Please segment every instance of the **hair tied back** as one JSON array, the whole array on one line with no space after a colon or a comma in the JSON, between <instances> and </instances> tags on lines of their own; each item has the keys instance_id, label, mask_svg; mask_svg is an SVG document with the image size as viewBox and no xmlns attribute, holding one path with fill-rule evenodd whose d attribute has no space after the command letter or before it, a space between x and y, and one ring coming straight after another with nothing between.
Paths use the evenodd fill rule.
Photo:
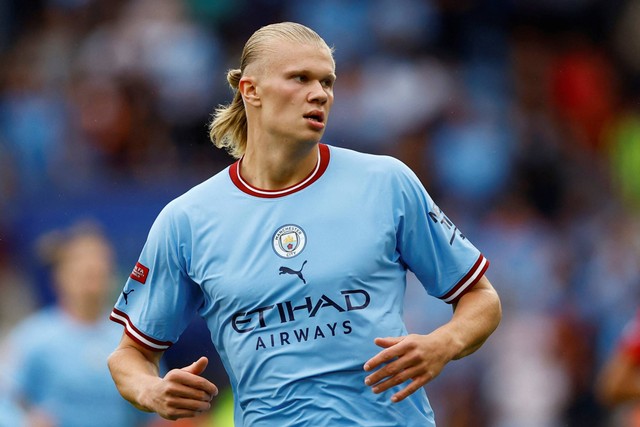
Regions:
<instances>
[{"instance_id":1,"label":"hair tied back","mask_svg":"<svg viewBox=\"0 0 640 427\"><path fill-rule=\"evenodd\" d=\"M227 80L230 85L233 89L237 89L239 86L239 82L242 76L242 73L240 69L230 69L227 73Z\"/></svg>"}]
</instances>

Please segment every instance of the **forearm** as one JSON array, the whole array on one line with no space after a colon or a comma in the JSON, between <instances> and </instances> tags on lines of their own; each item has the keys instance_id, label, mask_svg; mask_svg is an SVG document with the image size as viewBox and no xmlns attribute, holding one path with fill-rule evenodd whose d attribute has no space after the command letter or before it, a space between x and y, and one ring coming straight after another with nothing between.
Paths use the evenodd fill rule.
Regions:
<instances>
[{"instance_id":1,"label":"forearm","mask_svg":"<svg viewBox=\"0 0 640 427\"><path fill-rule=\"evenodd\" d=\"M145 397L149 395L145 392L152 383L162 380L159 376L159 361L162 354L152 355L150 354L146 355L138 349L134 347L121 344L109 357L108 362L108 366L117 388L122 396L137 408L144 411L150 412L154 411L150 403L146 401Z\"/></svg>"},{"instance_id":2,"label":"forearm","mask_svg":"<svg viewBox=\"0 0 640 427\"><path fill-rule=\"evenodd\" d=\"M459 359L471 354L481 347L482 345L498 326L502 316L501 304L498 295L484 275L472 290L463 295L454 307L454 313L450 321L438 329L436 333L446 333L451 341L452 359Z\"/></svg>"},{"instance_id":3,"label":"forearm","mask_svg":"<svg viewBox=\"0 0 640 427\"><path fill-rule=\"evenodd\" d=\"M152 351L138 344L126 335L123 335L121 343L109 358L108 365L115 383L121 395L139 409L150 412L155 412L162 417L171 420L195 416L210 409L212 399L218 392L217 386L201 376L208 363L208 358L200 357L197 361L186 367L172 369L161 378L159 374L159 365L163 353Z\"/></svg>"}]
</instances>

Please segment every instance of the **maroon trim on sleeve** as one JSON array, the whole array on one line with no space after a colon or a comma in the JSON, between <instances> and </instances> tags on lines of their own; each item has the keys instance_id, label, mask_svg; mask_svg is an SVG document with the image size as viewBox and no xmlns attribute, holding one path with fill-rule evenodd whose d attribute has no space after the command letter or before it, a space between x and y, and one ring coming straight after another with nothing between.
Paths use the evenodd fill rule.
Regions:
<instances>
[{"instance_id":1,"label":"maroon trim on sleeve","mask_svg":"<svg viewBox=\"0 0 640 427\"><path fill-rule=\"evenodd\" d=\"M173 343L169 341L161 341L148 336L135 327L126 313L114 308L109 318L111 320L124 326L126 334L137 343L146 348L153 351L163 351L169 348Z\"/></svg>"},{"instance_id":2,"label":"maroon trim on sleeve","mask_svg":"<svg viewBox=\"0 0 640 427\"><path fill-rule=\"evenodd\" d=\"M452 289L440 298L447 303L453 303L459 300L460 297L474 286L483 276L489 266L490 262L481 253L477 260L469 271Z\"/></svg>"}]
</instances>

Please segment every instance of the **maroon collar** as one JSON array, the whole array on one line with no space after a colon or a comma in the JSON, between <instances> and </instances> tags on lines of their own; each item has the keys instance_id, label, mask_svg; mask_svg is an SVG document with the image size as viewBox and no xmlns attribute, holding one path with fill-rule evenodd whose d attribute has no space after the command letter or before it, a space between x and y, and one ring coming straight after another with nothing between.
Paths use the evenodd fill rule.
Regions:
<instances>
[{"instance_id":1,"label":"maroon collar","mask_svg":"<svg viewBox=\"0 0 640 427\"><path fill-rule=\"evenodd\" d=\"M299 191L309 186L321 177L326 170L328 166L330 158L330 151L328 146L324 144L318 144L318 161L314 170L305 178L300 182L284 189L276 190L266 190L257 188L252 186L243 179L240 174L240 167L242 159L238 160L230 166L229 171L230 177L232 181L239 189L245 193L256 197L267 198L276 198L289 195Z\"/></svg>"}]
</instances>

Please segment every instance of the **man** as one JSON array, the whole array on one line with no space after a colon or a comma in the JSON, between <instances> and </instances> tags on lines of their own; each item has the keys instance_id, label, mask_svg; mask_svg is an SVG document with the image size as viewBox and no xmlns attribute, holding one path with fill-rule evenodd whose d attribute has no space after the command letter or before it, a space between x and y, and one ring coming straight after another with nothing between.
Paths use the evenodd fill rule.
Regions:
<instances>
[{"instance_id":1,"label":"man","mask_svg":"<svg viewBox=\"0 0 640 427\"><path fill-rule=\"evenodd\" d=\"M446 363L476 351L498 325L501 315L498 296L484 275L488 262L435 205L411 170L393 158L361 154L320 143L333 101L335 66L331 50L315 32L297 23L278 23L261 28L246 42L239 69L229 71L227 78L236 93L231 105L219 108L211 125L211 140L241 160L170 203L158 217L124 292L136 291L118 301L111 317L126 327L121 344L108 360L112 375L122 395L136 406L174 420L208 410L217 387L198 375L208 363L205 357L160 379L157 366L164 350L175 342L195 312L204 317L230 378L235 398L235 422L237 426L365 426L436 425L423 386L440 373ZM450 322L427 335L408 335L401 318L407 268L415 272L429 293L454 305L454 314Z\"/></svg>"},{"instance_id":2,"label":"man","mask_svg":"<svg viewBox=\"0 0 640 427\"><path fill-rule=\"evenodd\" d=\"M105 304L112 293L114 258L111 243L95 225L79 223L67 229L52 232L42 237L39 246L43 261L50 267L56 295L56 304L42 309L26 318L13 329L2 346L0 353L3 370L0 392L6 389L15 406L24 410L24 425L34 426L109 427L114 425L131 427L148 425L158 418L137 410L122 399L114 386L104 362L120 338L120 332L105 318ZM4 409L0 414L0 425L20 425L11 423Z\"/></svg>"}]
</instances>

